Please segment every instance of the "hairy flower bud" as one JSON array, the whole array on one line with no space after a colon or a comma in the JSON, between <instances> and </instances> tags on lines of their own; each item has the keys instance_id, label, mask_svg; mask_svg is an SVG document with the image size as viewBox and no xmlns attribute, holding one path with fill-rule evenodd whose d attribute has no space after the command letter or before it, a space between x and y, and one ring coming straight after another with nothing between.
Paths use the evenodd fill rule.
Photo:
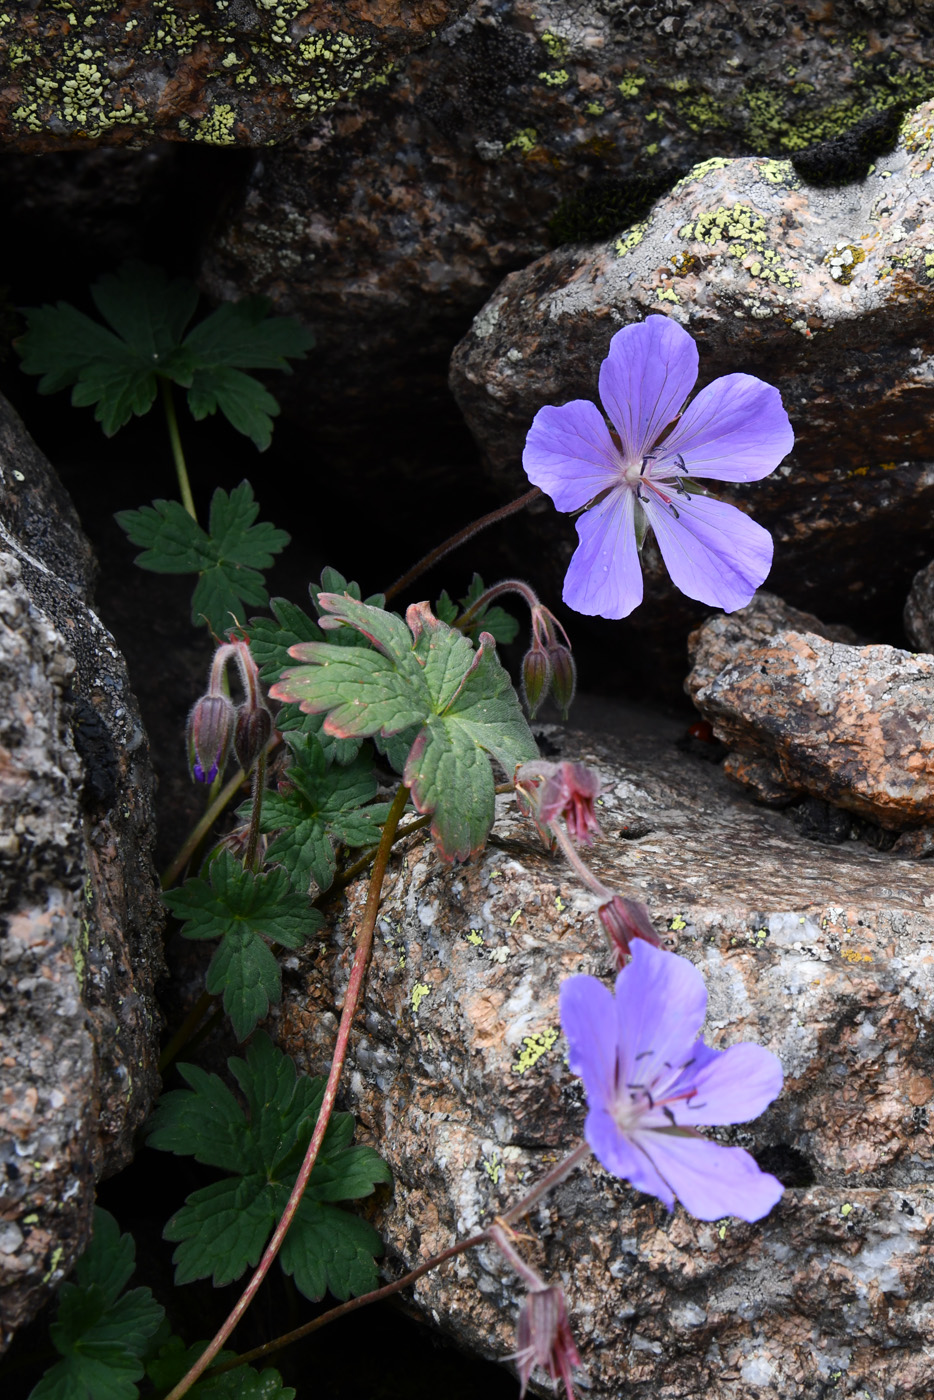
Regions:
<instances>
[{"instance_id":1,"label":"hairy flower bud","mask_svg":"<svg viewBox=\"0 0 934 1400\"><path fill-rule=\"evenodd\" d=\"M518 1364L521 1385L520 1400L525 1394L532 1371L538 1366L545 1368L553 1381L563 1380L568 1400L574 1400L571 1369L580 1363L569 1324L563 1292L559 1286L530 1290L520 1309L517 1326L517 1350L514 1357Z\"/></svg>"},{"instance_id":2,"label":"hairy flower bud","mask_svg":"<svg viewBox=\"0 0 934 1400\"><path fill-rule=\"evenodd\" d=\"M194 706L189 717L187 732L187 739L190 770L195 781L211 783L225 766L233 732L235 719L234 707L226 696L219 694L208 694L201 697Z\"/></svg>"},{"instance_id":3,"label":"hairy flower bud","mask_svg":"<svg viewBox=\"0 0 934 1400\"><path fill-rule=\"evenodd\" d=\"M548 649L548 658L551 670L551 691L556 704L562 715L566 721L576 690L577 676L575 663L570 649L558 643Z\"/></svg>"},{"instance_id":4,"label":"hairy flower bud","mask_svg":"<svg viewBox=\"0 0 934 1400\"><path fill-rule=\"evenodd\" d=\"M535 640L523 659L522 668L522 684L523 696L530 719L534 719L540 705L545 696L552 681L552 668L547 651Z\"/></svg>"},{"instance_id":5,"label":"hairy flower bud","mask_svg":"<svg viewBox=\"0 0 934 1400\"><path fill-rule=\"evenodd\" d=\"M631 954L631 940L639 938L659 948L660 941L654 929L648 909L642 902L623 896L614 896L610 901L599 907L598 914L615 956L618 970L622 970Z\"/></svg>"},{"instance_id":6,"label":"hairy flower bud","mask_svg":"<svg viewBox=\"0 0 934 1400\"><path fill-rule=\"evenodd\" d=\"M269 742L273 725L271 713L261 704L254 706L243 703L236 712L236 723L233 743L237 759L244 772L248 773Z\"/></svg>"},{"instance_id":7,"label":"hairy flower bud","mask_svg":"<svg viewBox=\"0 0 934 1400\"><path fill-rule=\"evenodd\" d=\"M570 837L581 844L590 846L594 835L602 834L594 809L594 802L600 791L600 782L596 773L582 764L564 761L555 765L550 773L546 775L539 802L538 819L543 824L550 824L562 815Z\"/></svg>"}]
</instances>

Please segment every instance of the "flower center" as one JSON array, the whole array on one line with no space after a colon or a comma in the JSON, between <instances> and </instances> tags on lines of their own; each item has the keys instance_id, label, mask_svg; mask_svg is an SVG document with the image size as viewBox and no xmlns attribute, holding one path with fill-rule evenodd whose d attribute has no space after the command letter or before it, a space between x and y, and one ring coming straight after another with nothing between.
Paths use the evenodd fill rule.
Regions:
<instances>
[{"instance_id":1,"label":"flower center","mask_svg":"<svg viewBox=\"0 0 934 1400\"><path fill-rule=\"evenodd\" d=\"M641 1079L639 1072L639 1061L651 1060L653 1052L647 1051L637 1055L630 1082L622 1082L621 1067L617 1058L616 1071L616 1091L610 1114L623 1134L633 1134L643 1127L656 1127L671 1126L689 1126L689 1113L704 1107L703 1103L694 1103L698 1092L694 1084L682 1082L684 1074L694 1062L693 1057L682 1064L674 1066L667 1062L656 1068L650 1079ZM646 1122L646 1117L652 1117L655 1122Z\"/></svg>"}]
</instances>

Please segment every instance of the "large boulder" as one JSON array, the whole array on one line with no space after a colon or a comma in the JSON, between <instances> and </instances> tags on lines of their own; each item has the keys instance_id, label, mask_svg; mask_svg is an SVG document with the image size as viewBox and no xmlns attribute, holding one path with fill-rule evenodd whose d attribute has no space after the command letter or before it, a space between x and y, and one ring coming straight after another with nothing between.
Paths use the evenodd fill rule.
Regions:
<instances>
[{"instance_id":1,"label":"large boulder","mask_svg":"<svg viewBox=\"0 0 934 1400\"><path fill-rule=\"evenodd\" d=\"M582 1361L582 1389L595 1400L747 1399L762 1386L795 1400L841 1393L922 1395L934 1389L934 1367L927 1341L934 1298L930 1268L934 1238L934 1170L928 1126L934 1083L929 1046L934 1020L930 966L934 905L928 866L893 859L858 842L829 850L803 840L785 815L752 806L715 766L681 751L678 726L646 712L606 705L597 720L611 738L545 730L563 753L595 765L604 783L594 867L607 884L649 902L660 937L703 970L710 996L705 1036L715 1045L757 1040L781 1056L787 1080L782 1095L758 1121L714 1135L747 1148L789 1187L779 1207L762 1223L696 1222L678 1206L673 1215L589 1162L522 1225L531 1258L548 1279L564 1285ZM558 983L574 972L613 976L592 904L559 856L550 857L505 799L487 853L467 867L445 867L420 837L393 861L363 1010L354 1033L346 1101L394 1170L394 1198L378 1217L393 1273L415 1265L502 1212L580 1138L584 1114L580 1084L567 1068L557 1009ZM277 1036L306 1070L321 1073L329 1058L366 890L357 884L334 914L331 936L291 959ZM467 1254L418 1280L413 1305L473 1349L505 1359L513 1350L517 1283L493 1249Z\"/></svg>"},{"instance_id":2,"label":"large boulder","mask_svg":"<svg viewBox=\"0 0 934 1400\"><path fill-rule=\"evenodd\" d=\"M395 60L463 10L467 0L418 0L412 5L393 0L332 0L310 4L303 0L237 0L146 0L131 7L26 5L12 8L0 32L0 142L35 151L54 151L95 142L144 145L156 138L192 141L221 146L266 144L278 140L350 95L386 81Z\"/></svg>"},{"instance_id":3,"label":"large boulder","mask_svg":"<svg viewBox=\"0 0 934 1400\"><path fill-rule=\"evenodd\" d=\"M93 609L93 557L66 493L8 405L0 400L0 884L1 1040L4 1088L0 1104L0 1345L54 1292L88 1242L96 1181L125 1165L133 1153L133 1137L156 1095L159 1018L153 988L161 969L161 904L153 863L152 779L147 744L123 658Z\"/></svg>"},{"instance_id":4,"label":"large boulder","mask_svg":"<svg viewBox=\"0 0 934 1400\"><path fill-rule=\"evenodd\" d=\"M619 232L643 216L652 198L699 160L751 154L783 158L828 140L816 168L829 178L858 179L890 134L893 104L921 102L934 92L931 14L923 8L843 2L828 10L791 7L779 0L751 6L739 0L679 0L637 5L608 0L475 0L465 15L396 67L387 84L335 107L281 149L262 153L239 204L225 208L204 264L204 282L216 296L267 293L281 310L297 314L317 328L318 349L294 379L288 409L317 432L331 423L348 432L362 407L368 424L381 415L442 414L445 363L452 347L505 273L543 254L550 243L549 224L566 200L583 196L583 206L561 210L554 237L596 240ZM870 128L851 138L843 135L867 120Z\"/></svg>"},{"instance_id":5,"label":"large boulder","mask_svg":"<svg viewBox=\"0 0 934 1400\"><path fill-rule=\"evenodd\" d=\"M516 494L527 484L519 462L527 429L540 406L581 397L596 400L598 369L616 329L653 313L672 316L699 341L701 385L733 370L756 374L779 388L796 434L795 450L769 478L752 485L712 489L754 515L776 538L775 562L769 585L794 605L855 626L865 635L897 640L902 606L913 573L929 556L929 523L934 503L934 206L930 198L934 144L934 103L907 117L897 146L864 181L839 189L805 186L786 160L717 158L693 169L643 222L606 244L561 248L505 279L453 354L451 384L502 494ZM645 551L646 603L627 623L626 669L642 658L647 681L662 671L673 681L685 632L702 611L675 592L654 548ZM539 515L541 580L553 597L577 541L573 526L546 506Z\"/></svg>"}]
</instances>

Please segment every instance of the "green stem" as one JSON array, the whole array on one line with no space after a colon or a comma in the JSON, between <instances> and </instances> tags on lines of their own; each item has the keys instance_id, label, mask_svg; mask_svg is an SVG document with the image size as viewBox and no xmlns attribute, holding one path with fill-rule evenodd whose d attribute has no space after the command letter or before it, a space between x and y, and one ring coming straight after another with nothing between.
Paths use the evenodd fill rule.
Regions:
<instances>
[{"instance_id":1,"label":"green stem","mask_svg":"<svg viewBox=\"0 0 934 1400\"><path fill-rule=\"evenodd\" d=\"M193 1036L215 999L213 995L204 991L195 1002L162 1052L158 1064L159 1073L163 1075L183 1048Z\"/></svg>"},{"instance_id":2,"label":"green stem","mask_svg":"<svg viewBox=\"0 0 934 1400\"><path fill-rule=\"evenodd\" d=\"M231 1313L197 1361L165 1399L180 1400L209 1366L247 1310L274 1260L296 1213L309 1180L336 1101L338 1087L348 1048L352 1023L359 1005L373 942L373 936L394 835L409 797L408 787L400 784L387 818L371 875L366 906L361 924L357 931L354 958L339 1025L334 1053L318 1117L310 1143L283 1214L250 1281Z\"/></svg>"},{"instance_id":3,"label":"green stem","mask_svg":"<svg viewBox=\"0 0 934 1400\"><path fill-rule=\"evenodd\" d=\"M458 532L425 556L408 571L394 582L384 593L387 602L401 592L441 559L484 529L508 517L522 509L542 494L540 488L534 487L514 501L487 514Z\"/></svg>"},{"instance_id":4,"label":"green stem","mask_svg":"<svg viewBox=\"0 0 934 1400\"><path fill-rule=\"evenodd\" d=\"M196 511L191 490L178 424L171 381L161 377L160 382L171 447L177 475L182 504L191 517L197 521Z\"/></svg>"},{"instance_id":5,"label":"green stem","mask_svg":"<svg viewBox=\"0 0 934 1400\"><path fill-rule=\"evenodd\" d=\"M244 861L244 867L249 870L258 870L260 863L257 859L266 771L266 750L264 749L257 758L253 769L251 815L247 846Z\"/></svg>"},{"instance_id":6,"label":"green stem","mask_svg":"<svg viewBox=\"0 0 934 1400\"><path fill-rule=\"evenodd\" d=\"M161 883L162 890L169 889L175 883L196 850L224 809L233 799L245 779L244 771L240 768L232 779L228 781L189 834L181 848L162 876Z\"/></svg>"}]
</instances>

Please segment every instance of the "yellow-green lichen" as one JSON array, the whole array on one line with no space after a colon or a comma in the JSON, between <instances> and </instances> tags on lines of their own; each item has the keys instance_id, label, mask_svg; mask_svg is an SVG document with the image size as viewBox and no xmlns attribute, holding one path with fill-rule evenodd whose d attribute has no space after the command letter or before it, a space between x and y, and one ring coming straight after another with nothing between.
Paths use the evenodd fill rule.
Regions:
<instances>
[{"instance_id":1,"label":"yellow-green lichen","mask_svg":"<svg viewBox=\"0 0 934 1400\"><path fill-rule=\"evenodd\" d=\"M235 144L234 128L236 117L233 107L228 104L221 103L215 105L205 117L194 126L193 140L213 145L228 145Z\"/></svg>"},{"instance_id":2,"label":"yellow-green lichen","mask_svg":"<svg viewBox=\"0 0 934 1400\"><path fill-rule=\"evenodd\" d=\"M656 299L660 301L668 301L676 304L680 304L680 298L673 288L656 288Z\"/></svg>"},{"instance_id":3,"label":"yellow-green lichen","mask_svg":"<svg viewBox=\"0 0 934 1400\"><path fill-rule=\"evenodd\" d=\"M794 189L799 188L800 184L790 160L769 160L758 161L757 168L760 177L768 183L775 185L781 185Z\"/></svg>"},{"instance_id":4,"label":"yellow-green lichen","mask_svg":"<svg viewBox=\"0 0 934 1400\"><path fill-rule=\"evenodd\" d=\"M675 95L675 107L681 119L691 131L701 135L713 129L724 129L730 124L721 106L708 92L686 92Z\"/></svg>"},{"instance_id":5,"label":"yellow-green lichen","mask_svg":"<svg viewBox=\"0 0 934 1400\"><path fill-rule=\"evenodd\" d=\"M570 80L570 76L566 69L553 70L555 71L543 71L537 74L540 81L543 81L546 85L554 87L566 85Z\"/></svg>"},{"instance_id":6,"label":"yellow-green lichen","mask_svg":"<svg viewBox=\"0 0 934 1400\"><path fill-rule=\"evenodd\" d=\"M52 1253L49 1262L49 1268L43 1276L41 1280L42 1284L47 1283L52 1277L58 1269L64 1254L64 1246L57 1244Z\"/></svg>"},{"instance_id":7,"label":"yellow-green lichen","mask_svg":"<svg viewBox=\"0 0 934 1400\"><path fill-rule=\"evenodd\" d=\"M484 939L479 929L470 929L465 936L466 941L473 946L480 947L484 945Z\"/></svg>"},{"instance_id":8,"label":"yellow-green lichen","mask_svg":"<svg viewBox=\"0 0 934 1400\"><path fill-rule=\"evenodd\" d=\"M851 284L857 266L865 260L865 251L858 245L841 241L835 244L822 261L828 267L831 277L840 284L845 286Z\"/></svg>"},{"instance_id":9,"label":"yellow-green lichen","mask_svg":"<svg viewBox=\"0 0 934 1400\"><path fill-rule=\"evenodd\" d=\"M591 102L586 105L585 110L588 115L593 116L601 116L606 110L603 104L599 102Z\"/></svg>"},{"instance_id":10,"label":"yellow-green lichen","mask_svg":"<svg viewBox=\"0 0 934 1400\"><path fill-rule=\"evenodd\" d=\"M558 1038L559 1032L550 1027L543 1031L523 1038L523 1048L517 1060L512 1066L512 1073L523 1074L536 1065L545 1054L552 1049Z\"/></svg>"},{"instance_id":11,"label":"yellow-green lichen","mask_svg":"<svg viewBox=\"0 0 934 1400\"><path fill-rule=\"evenodd\" d=\"M645 84L646 80L644 76L633 74L627 74L618 85L618 89L622 96L627 99L635 98L639 93L640 88Z\"/></svg>"},{"instance_id":12,"label":"yellow-green lichen","mask_svg":"<svg viewBox=\"0 0 934 1400\"><path fill-rule=\"evenodd\" d=\"M624 236L616 240L615 247L618 258L622 257L629 253L642 241L649 226L648 221L634 224Z\"/></svg>"},{"instance_id":13,"label":"yellow-green lichen","mask_svg":"<svg viewBox=\"0 0 934 1400\"><path fill-rule=\"evenodd\" d=\"M566 39L550 31L546 30L541 36L541 41L552 58L557 61L566 57L569 51L569 44Z\"/></svg>"},{"instance_id":14,"label":"yellow-green lichen","mask_svg":"<svg viewBox=\"0 0 934 1400\"><path fill-rule=\"evenodd\" d=\"M778 253L766 246L768 241L765 219L749 205L738 203L700 214L695 220L684 225L678 231L680 237L712 247L722 242L730 256L742 261L751 254L753 261L746 266L750 274L762 281L776 283L788 288L798 288L801 284L795 273L786 267Z\"/></svg>"},{"instance_id":15,"label":"yellow-green lichen","mask_svg":"<svg viewBox=\"0 0 934 1400\"><path fill-rule=\"evenodd\" d=\"M520 129L504 146L505 151L515 150L526 155L536 149L538 134L537 129L533 128Z\"/></svg>"},{"instance_id":16,"label":"yellow-green lichen","mask_svg":"<svg viewBox=\"0 0 934 1400\"><path fill-rule=\"evenodd\" d=\"M717 170L726 168L734 164L731 158L713 157L694 166L674 187L672 193L680 191L689 184L704 179L708 174Z\"/></svg>"},{"instance_id":17,"label":"yellow-green lichen","mask_svg":"<svg viewBox=\"0 0 934 1400\"><path fill-rule=\"evenodd\" d=\"M422 1002L430 993L430 985L418 982L414 986L411 995L411 1005L413 1013L417 1014Z\"/></svg>"}]
</instances>

